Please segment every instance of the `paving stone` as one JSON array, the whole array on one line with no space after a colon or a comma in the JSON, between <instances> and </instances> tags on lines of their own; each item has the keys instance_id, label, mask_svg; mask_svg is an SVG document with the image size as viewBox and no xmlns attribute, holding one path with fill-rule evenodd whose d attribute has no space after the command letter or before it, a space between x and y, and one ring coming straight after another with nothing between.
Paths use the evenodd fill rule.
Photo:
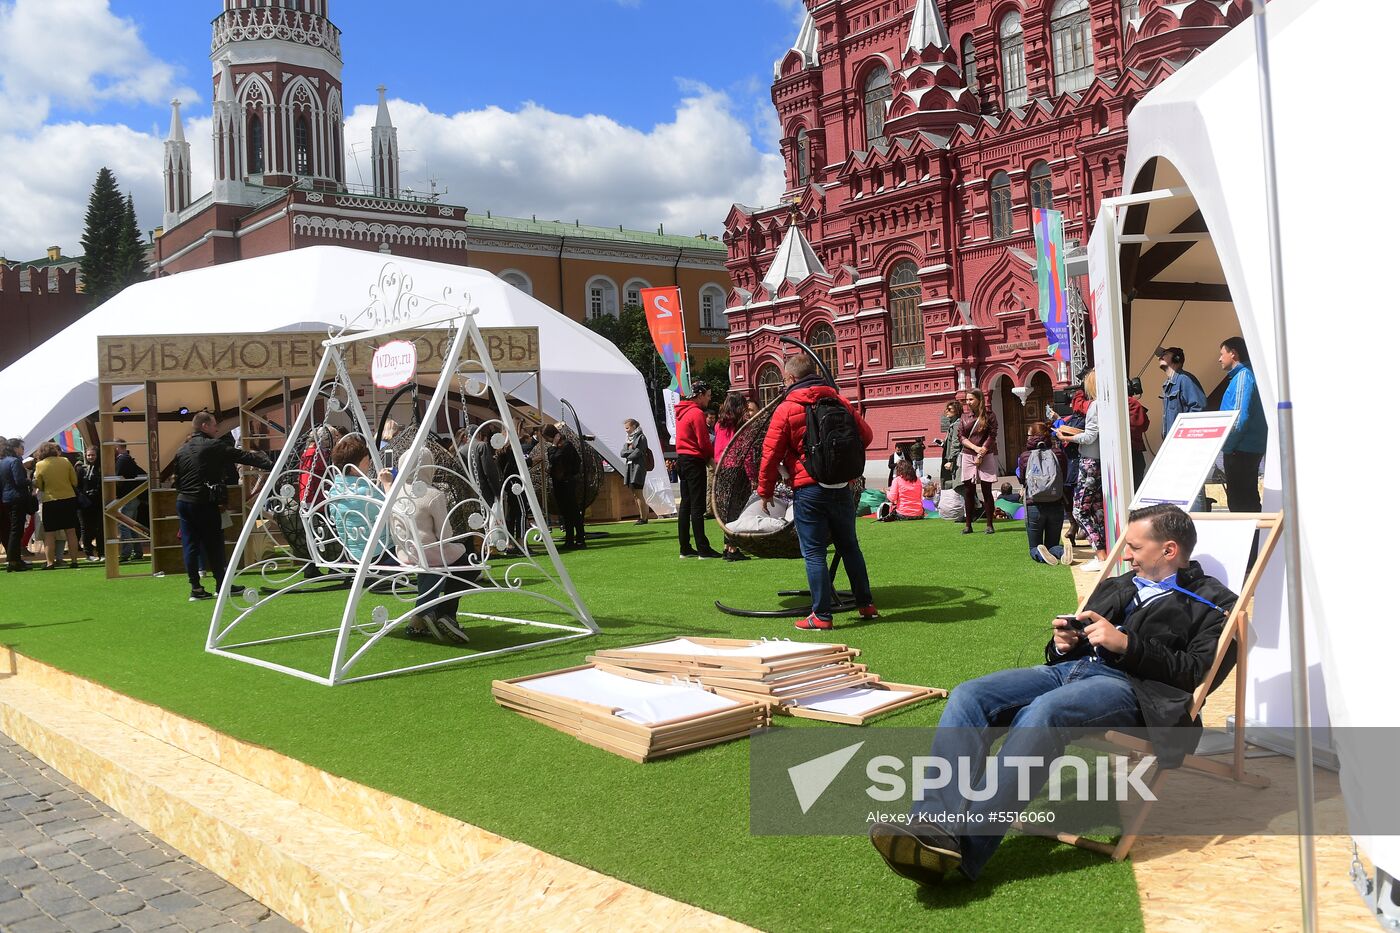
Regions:
<instances>
[{"instance_id":1,"label":"paving stone","mask_svg":"<svg viewBox=\"0 0 1400 933\"><path fill-rule=\"evenodd\" d=\"M103 874L115 881L125 884L131 880L151 876L146 870L129 862L122 862L103 869Z\"/></svg>"},{"instance_id":2,"label":"paving stone","mask_svg":"<svg viewBox=\"0 0 1400 933\"><path fill-rule=\"evenodd\" d=\"M7 933L70 933L67 924L48 916L42 914L13 924L6 927Z\"/></svg>"},{"instance_id":3,"label":"paving stone","mask_svg":"<svg viewBox=\"0 0 1400 933\"><path fill-rule=\"evenodd\" d=\"M0 905L0 929L9 929L11 925L32 917L41 916L41 910L32 902L23 898L18 898Z\"/></svg>"},{"instance_id":4,"label":"paving stone","mask_svg":"<svg viewBox=\"0 0 1400 933\"><path fill-rule=\"evenodd\" d=\"M169 928L174 929L179 929L172 925L171 915L147 906L139 911L125 915L121 919L121 924L135 933L151 933Z\"/></svg>"},{"instance_id":5,"label":"paving stone","mask_svg":"<svg viewBox=\"0 0 1400 933\"><path fill-rule=\"evenodd\" d=\"M0 904L7 903L22 896L21 892L18 890L6 880L0 880Z\"/></svg>"},{"instance_id":6,"label":"paving stone","mask_svg":"<svg viewBox=\"0 0 1400 933\"><path fill-rule=\"evenodd\" d=\"M69 884L81 896L91 899L114 893L120 890L120 885L116 882L99 874L94 873L78 879Z\"/></svg>"},{"instance_id":7,"label":"paving stone","mask_svg":"<svg viewBox=\"0 0 1400 933\"><path fill-rule=\"evenodd\" d=\"M177 891L170 894L150 899L150 905L158 910L172 914L179 911L196 907L202 906L200 901L192 895L182 891Z\"/></svg>"},{"instance_id":8,"label":"paving stone","mask_svg":"<svg viewBox=\"0 0 1400 933\"><path fill-rule=\"evenodd\" d=\"M153 876L147 875L126 881L122 884L125 889L147 900L176 892L178 889L171 883ZM225 883L224 888L229 891L238 891Z\"/></svg>"},{"instance_id":9,"label":"paving stone","mask_svg":"<svg viewBox=\"0 0 1400 933\"><path fill-rule=\"evenodd\" d=\"M248 928L263 933L301 933L300 929L279 915L272 914L267 918Z\"/></svg>"},{"instance_id":10,"label":"paving stone","mask_svg":"<svg viewBox=\"0 0 1400 933\"><path fill-rule=\"evenodd\" d=\"M188 892L197 895L202 895L228 884L221 878L209 871L202 871L182 876L174 880L175 885Z\"/></svg>"},{"instance_id":11,"label":"paving stone","mask_svg":"<svg viewBox=\"0 0 1400 933\"><path fill-rule=\"evenodd\" d=\"M44 910L53 917L62 919L67 916L90 908L90 902L83 898L76 895L72 895L44 906Z\"/></svg>"},{"instance_id":12,"label":"paving stone","mask_svg":"<svg viewBox=\"0 0 1400 933\"><path fill-rule=\"evenodd\" d=\"M129 855L141 851L152 849L153 845L138 833L128 833L111 840L111 844L113 848Z\"/></svg>"},{"instance_id":13,"label":"paving stone","mask_svg":"<svg viewBox=\"0 0 1400 933\"><path fill-rule=\"evenodd\" d=\"M51 913L50 906L56 903L77 896L76 891L67 885L56 881L46 881L31 888L25 892L25 896L41 908Z\"/></svg>"},{"instance_id":14,"label":"paving stone","mask_svg":"<svg viewBox=\"0 0 1400 933\"><path fill-rule=\"evenodd\" d=\"M48 872L36 867L15 872L10 874L8 879L10 883L20 890L24 890L48 879Z\"/></svg>"},{"instance_id":15,"label":"paving stone","mask_svg":"<svg viewBox=\"0 0 1400 933\"><path fill-rule=\"evenodd\" d=\"M81 878L96 876L96 871L76 860L77 856L72 856L75 861L71 864L58 869L51 870L53 877L57 880L67 883L71 883Z\"/></svg>"},{"instance_id":16,"label":"paving stone","mask_svg":"<svg viewBox=\"0 0 1400 933\"><path fill-rule=\"evenodd\" d=\"M119 917L137 911L145 905L145 899L133 893L124 891L93 898L91 902L94 906L108 913Z\"/></svg>"},{"instance_id":17,"label":"paving stone","mask_svg":"<svg viewBox=\"0 0 1400 933\"><path fill-rule=\"evenodd\" d=\"M250 897L242 891L227 884L223 884L220 888L200 895L200 899L207 905L226 912L236 906L252 901Z\"/></svg>"},{"instance_id":18,"label":"paving stone","mask_svg":"<svg viewBox=\"0 0 1400 933\"><path fill-rule=\"evenodd\" d=\"M172 913L172 919L191 931L203 931L226 923L228 919L224 914L210 907L201 905Z\"/></svg>"},{"instance_id":19,"label":"paving stone","mask_svg":"<svg viewBox=\"0 0 1400 933\"><path fill-rule=\"evenodd\" d=\"M244 903L225 909L224 913L232 919L241 924L246 926L254 924L274 916L268 907L258 901L250 899Z\"/></svg>"},{"instance_id":20,"label":"paving stone","mask_svg":"<svg viewBox=\"0 0 1400 933\"><path fill-rule=\"evenodd\" d=\"M46 856L54 855L65 851L66 847L58 843L51 838L43 842L27 847L24 851L24 855L32 859L39 860Z\"/></svg>"},{"instance_id":21,"label":"paving stone","mask_svg":"<svg viewBox=\"0 0 1400 933\"><path fill-rule=\"evenodd\" d=\"M83 861L90 866L98 870L126 861L126 856L109 848L104 848L83 855Z\"/></svg>"},{"instance_id":22,"label":"paving stone","mask_svg":"<svg viewBox=\"0 0 1400 933\"><path fill-rule=\"evenodd\" d=\"M143 868L152 868L172 860L171 856L157 848L153 848L133 853L128 857L130 862Z\"/></svg>"},{"instance_id":23,"label":"paving stone","mask_svg":"<svg viewBox=\"0 0 1400 933\"><path fill-rule=\"evenodd\" d=\"M52 854L47 854L38 858L39 866L51 872L67 867L78 864L80 860L70 852L62 849Z\"/></svg>"},{"instance_id":24,"label":"paving stone","mask_svg":"<svg viewBox=\"0 0 1400 933\"><path fill-rule=\"evenodd\" d=\"M102 931L120 929L121 921L99 910L93 908L89 908L81 912L61 918L66 927L74 933L98 933Z\"/></svg>"},{"instance_id":25,"label":"paving stone","mask_svg":"<svg viewBox=\"0 0 1400 933\"><path fill-rule=\"evenodd\" d=\"M36 862L27 856L20 856L10 858L0 862L0 876L9 876L13 874L28 869L36 868Z\"/></svg>"}]
</instances>

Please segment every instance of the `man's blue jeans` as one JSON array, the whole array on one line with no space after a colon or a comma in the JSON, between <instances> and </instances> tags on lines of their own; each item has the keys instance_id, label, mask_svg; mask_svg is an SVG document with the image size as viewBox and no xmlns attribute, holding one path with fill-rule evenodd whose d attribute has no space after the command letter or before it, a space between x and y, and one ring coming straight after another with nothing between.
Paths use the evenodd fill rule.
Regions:
<instances>
[{"instance_id":1,"label":"man's blue jeans","mask_svg":"<svg viewBox=\"0 0 1400 933\"><path fill-rule=\"evenodd\" d=\"M973 789L987 787L986 761L996 734L988 732L991 726L1010 726L995 759L997 771L996 793L983 801L969 801L959 792L956 778L914 805L915 814L988 814L1022 810L1030 800L1019 799L1017 770L1004 764L1012 756L1038 756L1044 764L1030 769L1029 798L1034 799L1049 778L1048 764L1061 754L1068 742L1081 732L1142 725L1142 716L1129 679L1119 670L1101 662L1083 659L1051 665L1004 670L958 685L950 695L936 731L931 754L956 766L960 757L966 757L974 770L965 783ZM961 871L974 881L1003 839L1000 835L959 835L962 855ZM978 826L989 833L1008 826L983 820ZM933 821L935 825L956 825Z\"/></svg>"},{"instance_id":2,"label":"man's blue jeans","mask_svg":"<svg viewBox=\"0 0 1400 933\"><path fill-rule=\"evenodd\" d=\"M849 487L830 489L811 484L794 490L794 520L800 543L813 602L813 614L825 621L831 621L834 585L827 566L826 556L828 544L833 544L851 582L853 595L858 606L870 605L873 601L865 561L857 540L854 498Z\"/></svg>"}]
</instances>

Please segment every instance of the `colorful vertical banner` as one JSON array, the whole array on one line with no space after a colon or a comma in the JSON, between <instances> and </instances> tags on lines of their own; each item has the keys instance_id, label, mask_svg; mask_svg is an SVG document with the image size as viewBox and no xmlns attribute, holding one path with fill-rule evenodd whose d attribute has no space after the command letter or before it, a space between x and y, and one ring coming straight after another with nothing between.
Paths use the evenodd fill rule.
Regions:
<instances>
[{"instance_id":1,"label":"colorful vertical banner","mask_svg":"<svg viewBox=\"0 0 1400 933\"><path fill-rule=\"evenodd\" d=\"M678 287L654 287L641 289L641 298L648 325L655 347L672 376L671 388L678 388L684 396L690 396L690 378L686 340L680 292Z\"/></svg>"},{"instance_id":2,"label":"colorful vertical banner","mask_svg":"<svg viewBox=\"0 0 1400 933\"><path fill-rule=\"evenodd\" d=\"M59 446L62 451L80 453L84 451L84 445L80 432L74 428L70 428L55 436L54 440Z\"/></svg>"},{"instance_id":3,"label":"colorful vertical banner","mask_svg":"<svg viewBox=\"0 0 1400 933\"><path fill-rule=\"evenodd\" d=\"M1064 255L1063 214L1059 211L1033 207L1032 214L1036 245L1037 265L1037 281L1039 293L1038 315L1047 330L1048 354L1061 361L1069 360L1069 325L1066 295L1066 269Z\"/></svg>"}]
</instances>

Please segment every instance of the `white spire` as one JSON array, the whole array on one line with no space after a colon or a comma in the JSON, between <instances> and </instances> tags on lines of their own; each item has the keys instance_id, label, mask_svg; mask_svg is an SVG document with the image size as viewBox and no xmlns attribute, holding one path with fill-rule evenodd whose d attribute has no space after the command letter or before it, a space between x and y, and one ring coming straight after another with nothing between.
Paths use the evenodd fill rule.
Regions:
<instances>
[{"instance_id":1,"label":"white spire","mask_svg":"<svg viewBox=\"0 0 1400 933\"><path fill-rule=\"evenodd\" d=\"M231 59L225 55L220 61L220 74L219 83L216 94L216 101L230 102L234 100L234 91L231 70Z\"/></svg>"},{"instance_id":2,"label":"white spire","mask_svg":"<svg viewBox=\"0 0 1400 933\"><path fill-rule=\"evenodd\" d=\"M243 144L243 116L236 103L230 58L226 55L220 59L218 84L213 105L214 176L213 197L217 203L242 203L245 156Z\"/></svg>"},{"instance_id":3,"label":"white spire","mask_svg":"<svg viewBox=\"0 0 1400 933\"><path fill-rule=\"evenodd\" d=\"M794 222L789 227L786 234L762 283L770 295L774 295L785 281L800 282L815 274L828 275L827 271L808 240Z\"/></svg>"},{"instance_id":4,"label":"white spire","mask_svg":"<svg viewBox=\"0 0 1400 933\"><path fill-rule=\"evenodd\" d=\"M818 37L815 22L809 9L805 15L796 40L792 49L800 53L807 68L819 65L818 44Z\"/></svg>"},{"instance_id":5,"label":"white spire","mask_svg":"<svg viewBox=\"0 0 1400 933\"><path fill-rule=\"evenodd\" d=\"M191 181L190 145L185 139L180 114L180 100L171 100L172 112L169 135L164 144L164 207L163 226L165 230L170 230L179 223L179 212L189 205Z\"/></svg>"},{"instance_id":6,"label":"white spire","mask_svg":"<svg viewBox=\"0 0 1400 933\"><path fill-rule=\"evenodd\" d=\"M374 191L376 196L387 198L399 198L400 174L399 152L397 142L397 131L390 118L386 100L386 87L382 85L377 87L379 98L376 122L371 131L371 154Z\"/></svg>"},{"instance_id":7,"label":"white spire","mask_svg":"<svg viewBox=\"0 0 1400 933\"><path fill-rule=\"evenodd\" d=\"M391 127L392 123L389 113L386 100L386 87L382 84L377 87L378 97L378 108L375 126L380 127Z\"/></svg>"},{"instance_id":8,"label":"white spire","mask_svg":"<svg viewBox=\"0 0 1400 933\"><path fill-rule=\"evenodd\" d=\"M949 49L951 41L935 0L916 0L906 49L921 53L930 46L935 46L941 49Z\"/></svg>"},{"instance_id":9,"label":"white spire","mask_svg":"<svg viewBox=\"0 0 1400 933\"><path fill-rule=\"evenodd\" d=\"M184 142L185 138L180 113L181 102L177 99L172 99L171 104L172 110L170 128L167 141Z\"/></svg>"}]
</instances>

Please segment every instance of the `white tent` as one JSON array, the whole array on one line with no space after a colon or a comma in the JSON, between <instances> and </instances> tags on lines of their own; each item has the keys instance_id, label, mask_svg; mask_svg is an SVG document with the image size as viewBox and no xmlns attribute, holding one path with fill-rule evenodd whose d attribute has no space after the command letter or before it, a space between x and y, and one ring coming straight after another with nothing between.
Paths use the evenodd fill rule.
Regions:
<instances>
[{"instance_id":1,"label":"white tent","mask_svg":"<svg viewBox=\"0 0 1400 933\"><path fill-rule=\"evenodd\" d=\"M567 414L559 399L572 403L586 432L597 436L596 447L617 470L623 467L619 452L626 439L621 422L629 416L641 422L658 464L647 480L646 499L660 513L674 512L673 496L658 454L662 449L641 375L611 342L483 270L337 247L316 246L188 272L131 286L0 372L0 398L5 399L1 431L27 439L30 447L95 412L97 401L97 337L106 336L324 330L361 311L387 260L413 279L416 292L426 295L469 294L481 327L534 326L540 328L541 402L546 415L563 421ZM534 385L520 391L520 402L535 404Z\"/></svg>"},{"instance_id":2,"label":"white tent","mask_svg":"<svg viewBox=\"0 0 1400 933\"><path fill-rule=\"evenodd\" d=\"M1276 0L1268 5L1279 189L1303 556L1302 576L1314 707L1324 695L1326 708L1314 714L1335 727L1393 726L1400 706L1396 674L1400 635L1375 576L1393 549L1389 514L1394 441L1386 417L1364 417L1389 396L1390 352L1400 344L1400 321L1390 281L1379 275L1390 263L1389 197L1380 164L1392 138L1376 105L1390 85L1394 37L1400 33L1400 4L1387 0ZM1123 234L1149 237L1141 250L1177 243L1152 264L1146 280L1123 261L1124 290L1140 290L1129 317L1128 375L1136 372L1156 344L1186 346L1189 366L1210 386L1221 376L1213 361L1220 340L1234 324L1249 344L1270 430L1264 509L1280 505L1276 353L1256 50L1251 23L1235 29L1143 98L1130 117L1125 192L1175 191L1122 215ZM1264 625L1250 654L1251 704L1260 720L1289 724L1288 635L1279 605L1282 583L1276 575L1262 587L1254 618ZM1395 774L1362 767L1347 742L1337 741L1347 799L1394 800ZM1380 868L1400 874L1400 836L1359 839ZM1372 515L1364 500L1374 464L1385 513ZM1226 301L1206 285L1228 285ZM1191 231L1208 234L1191 243Z\"/></svg>"}]
</instances>

